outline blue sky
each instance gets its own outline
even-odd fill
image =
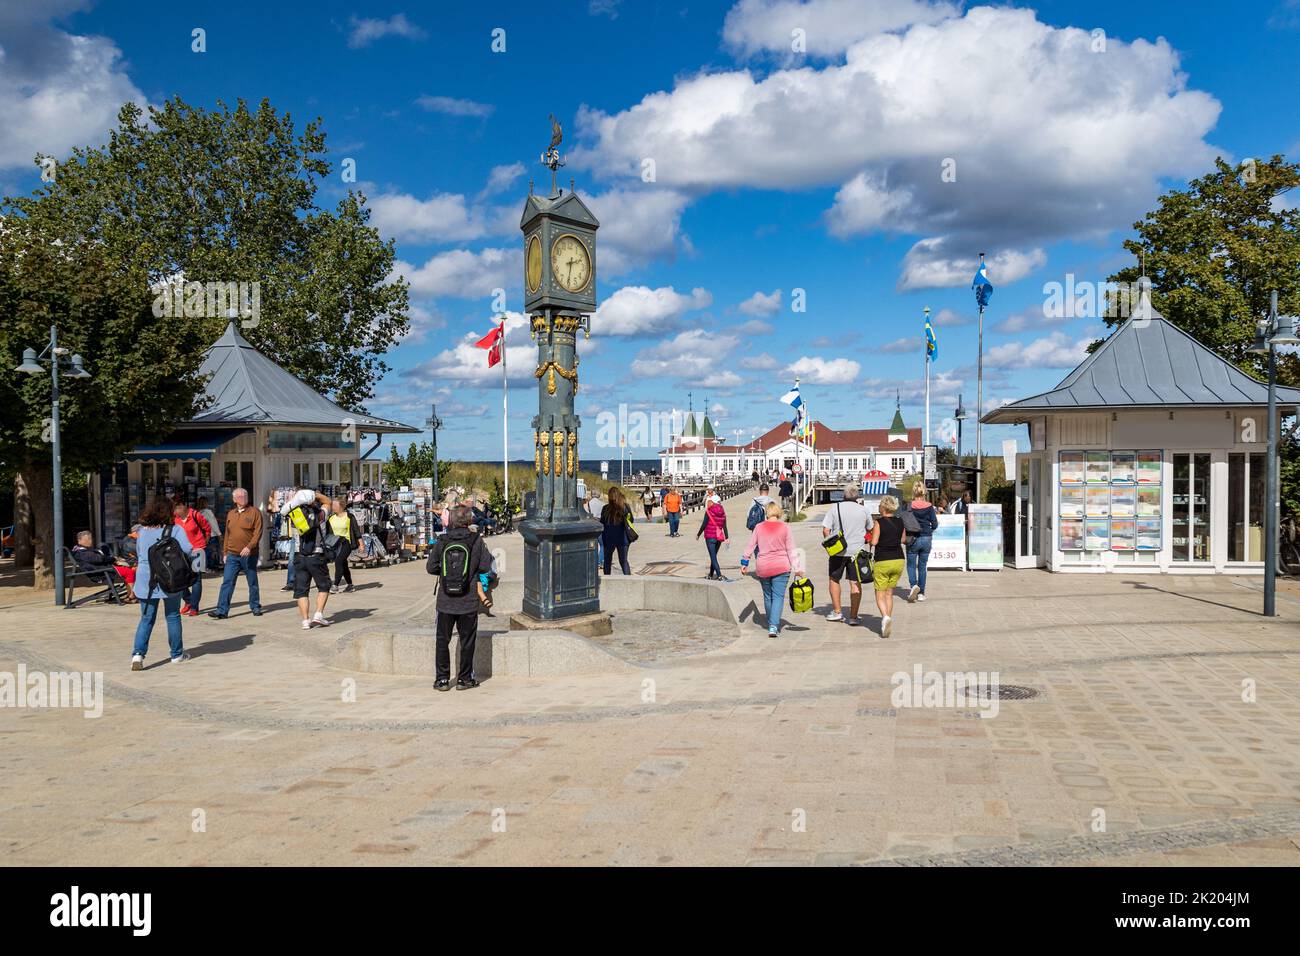
[[[500,382],[469,344],[489,328],[493,289],[504,288],[508,311],[522,307],[519,210],[549,136],[548,112],[564,122],[569,176],[602,222],[597,279],[601,304],[582,366],[583,457],[618,454],[596,446],[596,414],[607,409],[664,411],[707,399],[722,431],[764,432],[783,416],[777,399],[798,375],[815,416],[836,428],[887,426],[898,393],[909,425],[922,424],[922,308],[937,315],[940,355],[932,374],[934,432],[942,436],[958,391],[975,408],[975,330],[970,278],[977,252],[988,251],[995,292],[986,320],[986,406],[1036,393],[1062,379],[1102,327],[1095,317],[1051,321],[1042,314],[1045,282],[1098,281],[1128,260],[1119,243],[1159,193],[1209,169],[1216,154],[1234,160],[1296,151],[1300,138],[1294,53],[1300,34],[1300,3],[1284,0],[1235,3],[1229,20],[1183,3],[1037,3],[988,7],[922,0],[742,0],[725,3],[582,0],[547,4],[141,3],[61,1],[0,12],[0,124],[11,131],[0,147],[0,189],[23,192],[38,185],[33,153],[64,155],[73,143],[99,142],[123,99],[157,102],[175,93],[196,104],[266,98],[302,122],[321,116],[335,162],[351,157],[382,234],[397,238],[399,269],[412,282],[414,332],[395,349],[370,411],[421,425],[433,399],[447,424],[439,445],[457,458],[500,455]],[[535,357],[518,311],[510,312],[511,457],[528,457]],[[984,448],[995,451],[1019,430],[987,428]],[[348,187],[335,175],[319,197],[327,206]],[[193,28],[206,30],[206,53],[191,51]],[[504,30],[505,52],[493,52],[493,30]],[[655,181],[643,182],[644,159],[654,159]],[[790,309],[799,289],[807,311]]]

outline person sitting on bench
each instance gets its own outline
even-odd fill
[[[79,571],[90,573],[100,572],[100,580],[107,586],[113,586],[117,583],[111,575],[114,574],[127,585],[126,601],[131,604],[136,600],[132,591],[136,570],[111,558],[104,550],[92,547],[93,539],[90,531],[84,530],[77,533],[77,543],[71,550],[71,556]]]

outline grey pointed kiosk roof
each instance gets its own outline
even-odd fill
[[[1046,413],[1111,409],[1218,408],[1268,405],[1268,387],[1218,355],[1154,311],[1149,321],[1128,320],[1054,389],[995,409],[982,417],[985,424],[1012,424]],[[1277,387],[1278,404],[1284,407],[1300,405],[1300,388]]]
[[[222,335],[206,352],[200,370],[207,377],[207,406],[195,417],[177,427],[186,429],[200,427],[246,425],[339,426],[350,420],[359,432],[375,434],[390,433],[419,434],[420,429],[401,423],[346,410],[330,401],[257,350],[241,336],[235,322],[230,322]]]

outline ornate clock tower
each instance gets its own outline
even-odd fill
[[[512,617],[512,628],[566,627],[590,634],[609,633],[609,615],[600,615],[599,580],[596,570],[596,541],[602,530],[578,502],[576,492],[580,420],[573,407],[579,388],[577,335],[588,333],[590,317],[596,306],[596,258],[595,235],[600,223],[577,195],[556,187],[556,169],[564,164],[558,149],[562,131],[552,116],[552,143],[541,161],[551,169],[551,192],[544,197],[529,192],[519,224],[523,233],[525,308],[537,349],[538,415],[533,419],[536,483],[534,499],[520,527],[525,546],[523,614]]]

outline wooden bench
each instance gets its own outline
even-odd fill
[[[126,583],[111,566],[101,570],[83,571],[77,565],[71,554],[71,548],[60,547],[55,557],[64,563],[65,608],[75,608],[82,604],[100,600],[123,606]],[[97,585],[102,589],[78,600],[73,599],[76,586],[79,581]]]

